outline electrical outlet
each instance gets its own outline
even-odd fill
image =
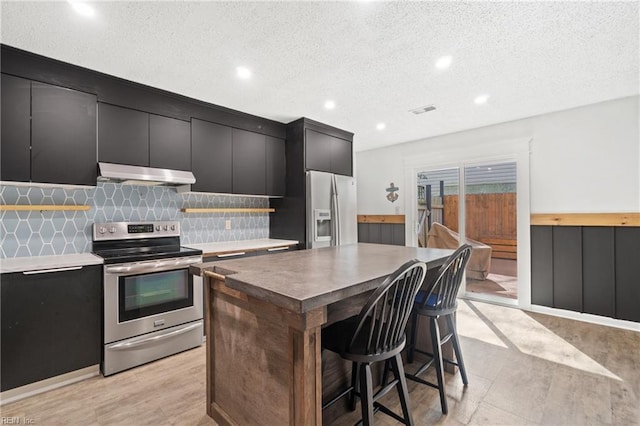
[[[231,220],[226,220],[225,223],[225,228],[226,230],[230,230],[232,228],[232,224]]]

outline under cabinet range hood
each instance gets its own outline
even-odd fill
[[[98,180],[103,181],[119,182],[125,184],[152,185],[174,186],[189,185],[196,182],[193,172],[168,169],[152,168],[148,167],[119,164],[99,162],[98,165],[99,175]]]

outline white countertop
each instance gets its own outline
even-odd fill
[[[294,245],[298,244],[298,241],[290,240],[268,239],[259,239],[255,240],[230,241],[224,242],[217,242],[198,244],[183,244],[186,247],[203,250],[203,256],[220,253],[224,253],[237,251],[266,249],[276,247]]]
[[[82,253],[80,254],[56,255],[44,256],[22,257],[0,259],[0,273],[8,273],[50,269],[65,268],[90,265],[98,265],[103,263],[103,259],[92,254],[88,253]]]

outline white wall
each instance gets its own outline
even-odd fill
[[[476,129],[378,149],[356,153],[358,197],[358,214],[404,214],[404,196],[409,193],[404,186],[404,162],[416,157],[435,156],[447,163],[446,151],[454,149],[470,149],[476,152],[481,144],[490,144],[497,141],[531,139],[530,176],[530,213],[551,213],[574,212],[580,213],[617,212],[640,212],[640,96],[634,96]],[[400,188],[398,201],[391,203],[386,198],[386,189],[391,181]]]

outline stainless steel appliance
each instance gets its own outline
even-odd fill
[[[355,179],[352,177],[316,171],[308,171],[306,175],[307,193],[306,205],[307,215],[307,248],[314,248],[357,243],[357,207]]]
[[[104,259],[104,342],[101,369],[105,376],[198,346],[203,341],[203,296],[202,279],[189,273],[189,265],[202,262],[202,251],[180,246],[180,223],[173,221],[157,222],[135,222],[97,223],[93,225],[93,253]]]

